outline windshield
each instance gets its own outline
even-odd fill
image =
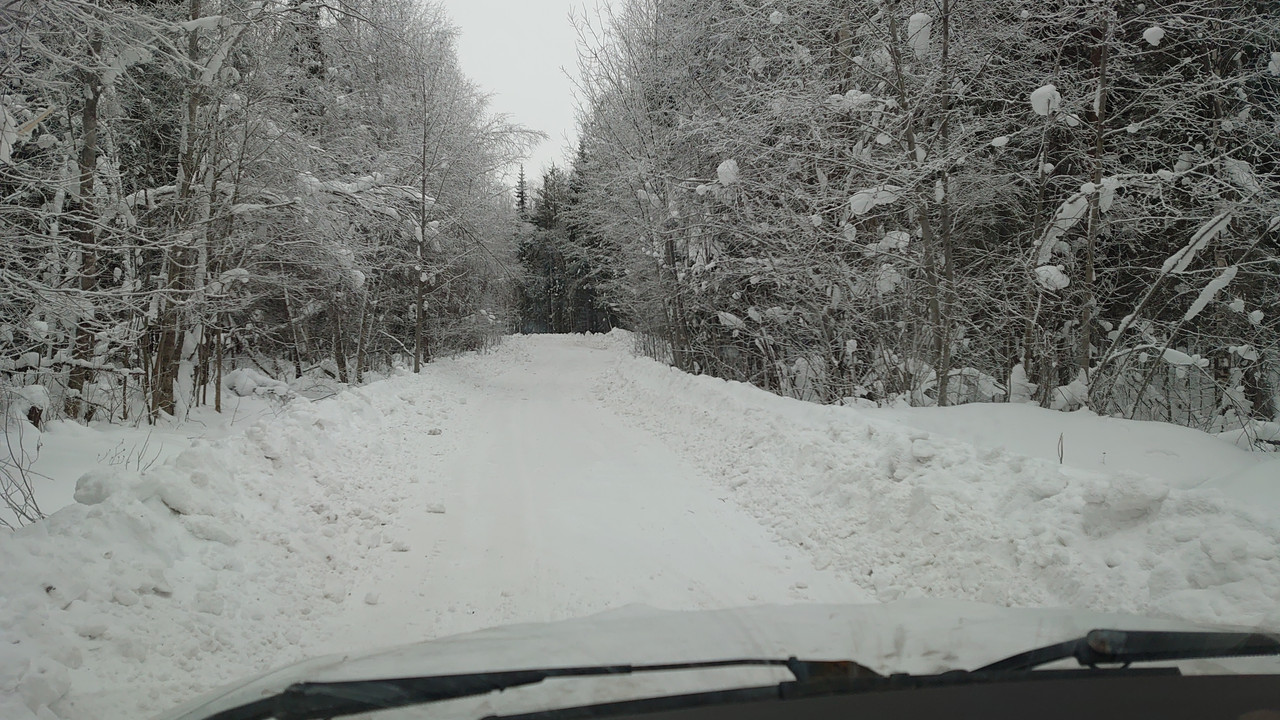
[[[1280,21],[1260,2],[1068,0],[1017,4],[943,0],[269,0],[17,0],[0,3],[0,575],[0,717],[15,720],[126,720],[209,704],[274,697],[296,684],[733,659],[849,661],[883,676],[967,671],[1100,629],[1280,633],[1280,144]],[[552,692],[586,705],[633,686],[639,696],[802,681],[777,668],[740,667],[599,678],[556,678],[501,695],[505,704]],[[1273,659],[1180,659],[1184,674],[1275,673]]]

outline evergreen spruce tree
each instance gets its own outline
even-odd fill
[[[527,183],[523,164],[520,165],[516,191],[516,202],[518,217],[522,220],[528,220],[529,215],[528,210],[528,204]]]

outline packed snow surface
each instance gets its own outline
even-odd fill
[[[353,653],[510,623],[566,619],[638,603],[673,611],[771,604],[881,602],[924,597],[1176,617],[1201,622],[1280,627],[1280,512],[1263,502],[1280,467],[1208,435],[1169,435],[1159,426],[1043,411],[1003,421],[1030,427],[1069,418],[1081,431],[1065,431],[1063,465],[1040,437],[965,437],[1016,406],[980,406],[959,422],[940,410],[911,412],[814,405],[777,397],[745,385],[684,374],[633,354],[629,335],[515,337],[493,353],[430,363],[421,375],[403,374],[316,402],[300,397],[217,440],[197,440],[141,473],[135,464],[96,466],[75,482],[74,500],[45,521],[0,539],[0,718],[117,719],[157,713],[215,685],[321,653]],[[1098,460],[1096,444],[1142,426],[1124,443]],[[1165,454],[1186,452],[1186,464]]]

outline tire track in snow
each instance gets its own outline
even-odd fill
[[[516,340],[494,353],[431,363],[404,391],[416,403],[397,418],[391,431],[398,435],[373,462],[388,479],[414,468],[422,480],[410,485],[387,529],[388,537],[401,538],[409,550],[381,553],[360,570],[341,622],[317,651],[350,651],[468,631],[499,624],[565,619],[638,602],[669,609],[717,608],[765,603],[867,601],[866,593],[834,572],[815,570],[805,554],[784,546],[767,529],[723,496],[713,483],[654,436],[627,423],[597,403],[587,389],[615,363],[615,357],[566,339],[532,344]],[[435,403],[450,406],[441,436],[428,436],[420,415]],[[376,606],[360,602],[367,592],[379,593]]]

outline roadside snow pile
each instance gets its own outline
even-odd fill
[[[86,473],[76,484],[75,501],[46,520],[0,538],[0,716],[7,720],[124,717],[166,709],[179,699],[253,671],[300,658],[350,591],[341,578],[373,552],[391,552],[391,541],[379,538],[384,520],[395,513],[397,499],[387,493],[400,481],[350,458],[378,452],[387,418],[412,400],[404,383],[394,380],[347,392],[325,402],[296,401],[278,416],[258,422],[239,435],[213,442],[199,442],[144,474],[111,466]]]
[[[808,550],[817,566],[845,570],[882,601],[923,596],[956,598],[1013,606],[1058,606],[1175,617],[1196,621],[1280,627],[1280,521],[1251,512],[1215,490],[1183,489],[1140,472],[1094,473],[996,449],[987,449],[880,420],[873,411],[817,405],[778,397],[744,384],[688,375],[645,359],[630,358],[596,384],[596,396],[670,444],[730,490],[734,498],[782,538]]]
[[[1087,410],[1064,412],[1048,410],[1037,405],[1012,403],[974,404],[941,408],[890,408],[874,410],[874,415],[993,450],[1001,447],[1011,452],[1058,463],[1061,440],[1062,460],[1066,466],[1101,473],[1130,472],[1157,476],[1176,488],[1187,489],[1216,485],[1216,479],[1277,461],[1275,455],[1246,451],[1212,435],[1170,423],[1133,421],[1101,416]],[[1280,468],[1274,477],[1280,478]]]

